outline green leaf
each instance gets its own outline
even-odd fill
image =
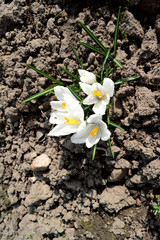
[[[123,68],[123,66],[120,62],[120,61],[116,59],[111,55],[109,55],[109,57],[112,61],[113,59],[113,61],[118,67]]]
[[[59,13],[54,17],[56,21],[56,19],[57,19],[62,15],[63,11]]]
[[[71,88],[73,87],[68,86],[67,87],[75,97],[78,101],[82,101],[82,98]]]
[[[85,107],[84,106],[84,111],[88,110],[94,114],[93,109],[92,111],[92,107],[93,106],[89,105]],[[82,100],[82,102],[83,102],[83,101]],[[89,117],[89,116],[88,115],[88,117]]]
[[[89,49],[90,49],[95,52],[99,53],[101,55],[106,56],[106,53],[99,49],[94,47],[94,46],[91,45],[80,41],[78,41],[80,44],[88,48]],[[115,60],[111,54],[109,54],[109,58],[119,67],[122,68],[123,67],[121,63],[116,59]]]
[[[107,106],[106,112],[107,116],[107,123],[109,126],[110,122],[109,112],[110,104],[110,99],[109,102]]]
[[[109,77],[109,76],[114,69],[115,68],[111,68],[110,66],[110,68],[106,70],[106,72],[104,76],[104,78]]]
[[[88,48],[89,49],[90,49],[95,52],[96,52],[104,56],[106,56],[106,53],[99,49],[94,47],[94,46],[91,45],[83,42],[82,41],[78,41],[80,44]]]
[[[57,84],[55,84],[47,88],[41,92],[40,92],[29,97],[25,99],[22,103],[25,103],[37,98],[42,96],[50,92],[54,91],[54,87],[59,85]]]
[[[108,52],[108,51],[105,47],[98,39],[93,33],[86,25],[79,21],[78,21],[82,27],[88,34],[92,39],[104,52]]]
[[[79,82],[80,81],[78,77],[77,76],[73,74],[69,71],[61,66],[59,66],[60,68],[68,74],[71,79],[73,79],[73,78],[77,80]]]
[[[112,74],[111,73],[114,69],[115,68],[110,68],[108,72],[108,75]]]
[[[74,92],[78,93],[82,91],[81,89],[74,86],[69,86]]]
[[[35,71],[45,77],[57,83],[62,86],[64,86],[64,83],[59,80],[56,79],[50,76],[38,69],[34,67],[29,64],[26,64],[27,66]]]
[[[106,55],[102,65],[101,74],[101,83],[103,83],[104,72],[105,70],[107,61],[110,53],[110,48]],[[107,70],[107,72],[108,72],[108,71]]]
[[[79,63],[79,64],[81,67],[81,69],[84,69],[83,63],[82,62],[78,56],[75,50],[71,44],[70,47],[71,47],[74,54],[76,58]]]
[[[121,9],[121,5],[119,8],[117,20],[115,31],[114,40],[114,57],[116,57],[117,47],[117,40],[118,34],[119,24]]]
[[[134,80],[140,78],[140,75],[136,75],[134,76],[125,78],[115,82],[115,85],[118,85],[123,83],[126,82]]]
[[[124,131],[126,130],[122,128],[122,127],[115,123],[111,121],[109,121],[109,125],[113,126],[120,129],[120,130]]]
[[[95,158],[96,151],[97,145],[98,144],[95,144],[93,148],[92,159],[93,161]]]
[[[114,152],[113,152],[110,139],[108,139],[108,141],[110,149],[112,156],[113,160],[114,158]]]

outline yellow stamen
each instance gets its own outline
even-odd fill
[[[62,105],[62,109],[65,109],[66,105],[67,104],[63,102],[61,105]]]
[[[93,96],[97,96],[98,98],[102,98],[102,94],[98,91],[98,93],[95,89],[93,95]]]
[[[97,134],[98,128],[99,127],[95,127],[90,133],[91,136],[93,137]]]
[[[64,124],[69,123],[67,124],[75,125],[79,123],[79,121],[75,119],[71,118],[69,118],[65,117],[66,122],[64,122]]]

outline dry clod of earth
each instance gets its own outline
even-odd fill
[[[49,166],[51,162],[51,159],[46,155],[48,154],[41,154],[40,156],[36,157],[33,161],[31,166],[33,170],[38,171],[42,171],[46,170]]]
[[[112,134],[111,140],[116,159],[112,159],[109,147],[103,142],[99,143],[95,160],[91,160],[92,152],[83,145],[73,145],[68,137],[52,138],[46,136],[50,130],[49,118],[51,112],[50,101],[55,99],[51,93],[45,96],[27,103],[21,103],[24,99],[50,86],[50,81],[27,67],[25,63],[30,64],[58,79],[68,81],[68,76],[59,70],[59,66],[67,65],[68,69],[75,74],[79,66],[69,44],[74,46],[78,55],[83,62],[86,70],[99,74],[102,58],[96,53],[92,52],[76,42],[81,41],[89,44],[93,43],[89,36],[79,27],[78,20],[84,22],[102,42],[108,48],[113,47],[114,31],[116,25],[118,6],[118,0],[110,1],[76,1],[58,0],[54,1],[48,0],[35,1],[21,0],[1,0],[0,5],[0,145],[0,209],[1,213],[0,222],[0,240],[50,240],[54,239],[77,240],[132,240],[136,239],[153,240],[159,240],[160,232],[160,220],[151,213],[150,194],[160,194],[160,126],[159,122],[160,108],[160,32],[159,1],[144,1],[120,1],[122,5],[122,13],[120,21],[120,29],[117,44],[117,58],[124,64],[122,69],[117,68],[112,72],[111,77],[114,81],[133,75],[141,75],[140,79],[117,86],[114,97],[111,102],[110,119],[121,125],[125,130],[111,128]],[[59,13],[63,13],[56,18]]]

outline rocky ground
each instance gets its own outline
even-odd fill
[[[70,71],[75,73],[79,67],[69,45],[72,44],[85,64],[86,69],[95,73],[99,72],[102,61],[101,57],[79,45],[76,41],[92,42],[76,21],[80,20],[85,23],[103,43],[108,48],[113,46],[114,31],[118,9],[118,1],[79,2],[73,1],[58,1],[0,0],[0,130],[0,180],[0,240],[49,240],[53,239],[80,240],[90,239],[101,240],[130,240],[135,239],[158,240],[160,235],[160,220],[151,213],[150,194],[160,194],[160,138],[159,112],[160,96],[159,92],[160,68],[160,17],[158,13],[159,5],[158,1],[146,1],[143,13],[139,1],[127,1],[122,8],[117,57],[123,64],[123,69],[115,68],[111,77],[114,81],[130,76],[140,74],[141,78],[135,81],[117,87],[115,96],[112,100],[111,119],[125,128],[124,132],[113,128],[111,140],[115,156],[113,161],[109,148],[104,141],[99,144],[95,161],[90,160],[92,152],[83,145],[75,145],[71,143],[69,137],[54,138],[46,137],[51,127],[48,120],[51,112],[50,102],[54,97],[52,93],[25,104],[21,101],[51,85],[50,81],[25,66],[26,62],[49,74],[58,79],[66,81],[68,77],[59,69],[59,65],[67,64]],[[59,12],[63,12],[59,18],[54,18]],[[44,162],[44,166],[39,166],[39,161]]]

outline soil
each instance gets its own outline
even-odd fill
[[[112,134],[111,141],[115,155],[115,159],[112,158],[108,145],[104,142],[99,142],[95,160],[91,161],[92,151],[83,145],[75,145],[70,142],[70,137],[53,138],[46,136],[51,128],[49,117],[51,112],[50,103],[54,98],[52,93],[27,103],[21,103],[24,99],[50,86],[52,82],[25,66],[26,62],[62,81],[66,81],[68,77],[59,69],[60,65],[67,64],[69,70],[75,74],[79,67],[69,44],[74,46],[79,56],[84,63],[87,70],[98,74],[102,63],[101,57],[80,45],[77,41],[93,43],[79,25],[78,20],[84,22],[104,44],[108,48],[113,46],[114,32],[119,1],[77,1],[43,0],[39,1],[19,0],[0,0],[0,130],[0,180],[0,240],[24,240],[28,239],[39,240],[63,239],[70,240],[86,239],[105,240],[130,240],[134,239],[155,240],[160,239],[160,219],[152,213],[150,194],[160,194],[160,127],[159,118],[160,110],[159,106],[160,102],[160,14],[160,1],[123,1],[118,42],[118,51],[117,58],[124,64],[121,70],[117,66],[110,77],[115,81],[127,77],[139,74],[142,78],[117,86],[111,105],[110,118],[125,129],[125,132],[111,127]],[[35,166],[43,159],[45,166]],[[62,11],[61,17],[54,17]]]

